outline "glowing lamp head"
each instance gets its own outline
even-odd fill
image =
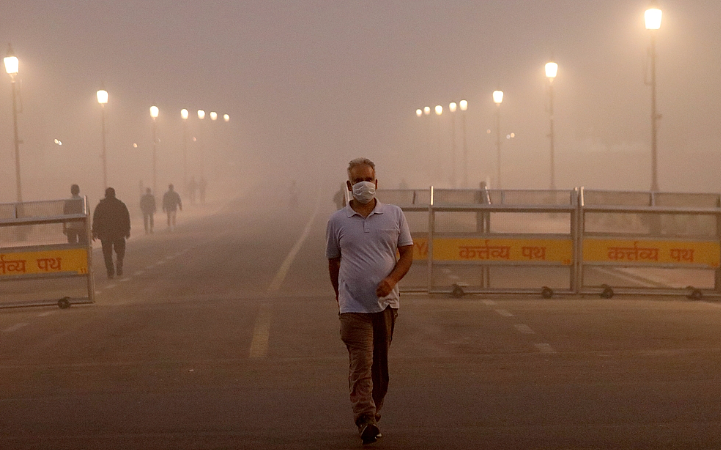
[[[189,113],[187,109],[182,109],[181,112],[181,117],[183,120],[187,120],[189,116]]]
[[[156,106],[151,106],[150,109],[150,114],[153,119],[155,119],[158,117],[159,113],[159,108]]]
[[[423,111],[425,115],[429,115],[431,110],[429,106],[425,106],[427,107],[424,107]]]
[[[468,107],[468,102],[465,100],[461,100],[459,103],[459,104],[461,111],[466,111]]]
[[[557,76],[558,68],[558,64],[554,62],[550,62],[545,65],[545,69],[546,77],[550,79],[549,80],[553,81],[553,79]]]
[[[645,19],[645,25],[646,29],[651,30],[657,30],[660,28],[662,17],[662,12],[659,8],[652,7],[645,11],[644,17]]]
[[[225,122],[229,122],[230,118],[228,114],[224,114],[223,118]]]
[[[19,68],[19,60],[15,55],[13,51],[11,46],[9,45],[7,54],[4,59],[4,63],[6,72],[12,77],[18,74]]]
[[[423,113],[422,109],[417,109],[416,111],[416,115],[417,117],[421,117],[423,114]]]
[[[493,101],[498,105],[500,105],[502,103],[503,99],[503,91],[498,90],[493,92]]]
[[[435,114],[437,115],[441,115],[443,111],[443,107],[440,105],[436,105],[435,108]]]
[[[217,120],[218,116],[217,112],[210,112],[210,117],[212,121],[213,121]]]
[[[97,91],[97,99],[98,103],[103,105],[108,103],[109,96],[107,91],[103,89]]]
[[[455,102],[451,102],[449,105],[449,109],[452,113],[456,111],[457,107],[457,104]]]
[[[205,118],[205,111],[203,110],[198,110],[197,114],[199,119],[202,120]]]

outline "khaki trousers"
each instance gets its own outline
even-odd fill
[[[387,390],[389,381],[388,362],[388,353],[391,343],[395,322],[398,314],[397,310],[389,307],[381,313],[340,313],[341,337],[349,352],[349,381],[350,397],[355,423],[369,422],[374,423],[380,419],[380,413]]]

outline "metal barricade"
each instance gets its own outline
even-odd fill
[[[391,203],[400,196],[405,196],[406,201],[397,202],[408,216],[419,215],[416,220],[409,220],[414,241],[414,260],[412,281],[402,283],[402,289],[436,293],[449,293],[458,296],[468,293],[541,293],[549,298],[555,292],[574,292],[574,232],[577,218],[576,191],[538,191],[467,189],[436,189],[432,187],[427,191],[410,190],[402,191],[378,191],[381,201]],[[408,203],[411,196],[415,203]],[[422,225],[425,216],[426,226]]]
[[[581,188],[579,192],[579,228],[576,246],[579,250],[577,278],[578,293],[598,293],[609,299],[614,293],[657,294],[663,295],[685,293],[691,298],[699,299],[704,295],[717,295],[721,293],[720,250],[721,197],[717,194],[700,194],[585,190]]]
[[[426,292],[427,288],[428,246],[428,219],[430,200],[430,191],[426,189],[385,189],[377,191],[377,197],[382,202],[396,205],[402,208],[406,217],[414,243],[414,261],[411,268],[399,285],[402,292]]]
[[[0,308],[53,305],[66,308],[73,304],[94,303],[94,283],[92,271],[92,250],[89,211],[87,198],[0,204],[0,281],[2,288],[0,295]]]

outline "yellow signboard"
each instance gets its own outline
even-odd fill
[[[585,262],[605,262],[617,264],[636,264],[640,265],[655,264],[690,265],[701,265],[713,268],[718,268],[720,263],[720,246],[718,241],[683,241],[599,239],[585,239],[583,246],[583,258]]]
[[[489,239],[471,238],[434,238],[433,243],[433,261],[473,261],[478,262],[487,261],[537,264],[542,263],[556,263],[564,265],[571,265],[573,254],[573,243],[571,239],[507,239],[495,238]],[[414,238],[414,259],[425,260],[428,256],[428,243],[427,238]]]
[[[30,252],[4,253],[0,253],[0,277],[5,276],[41,275],[44,274],[65,273],[88,274],[88,261],[87,250],[82,248],[74,248],[72,249],[64,249]]]

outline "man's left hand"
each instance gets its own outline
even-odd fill
[[[376,291],[376,295],[380,298],[385,297],[390,294],[396,283],[390,278],[386,276],[378,285]]]

